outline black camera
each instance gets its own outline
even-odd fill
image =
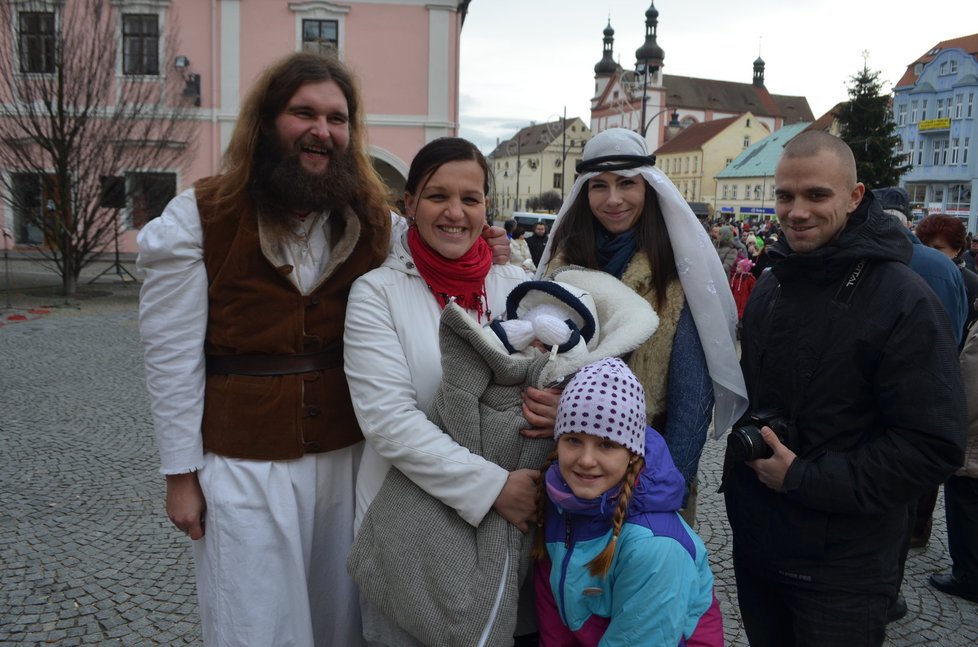
[[[773,452],[761,436],[761,427],[768,426],[773,430],[781,442],[787,445],[789,421],[779,414],[771,412],[758,412],[741,419],[728,436],[728,456],[730,460],[740,462],[772,457]]]

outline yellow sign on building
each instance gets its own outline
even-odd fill
[[[950,130],[951,120],[950,118],[940,118],[938,119],[933,119],[920,121],[918,125],[918,131],[945,130]]]

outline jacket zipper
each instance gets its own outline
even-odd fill
[[[564,559],[562,561],[559,587],[560,595],[560,611],[561,619],[566,627],[568,624],[565,605],[565,587],[567,570],[573,550],[572,535],[572,526],[569,515],[565,515],[565,545],[566,551]]]

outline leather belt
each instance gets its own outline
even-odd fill
[[[342,347],[334,347],[320,352],[303,354],[287,355],[264,354],[260,355],[206,355],[206,373],[211,374],[226,374],[252,376],[268,376],[296,374],[342,367]]]

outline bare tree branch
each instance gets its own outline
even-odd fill
[[[102,208],[105,179],[132,172],[182,169],[193,158],[196,126],[191,100],[183,96],[185,81],[180,71],[166,68],[178,45],[175,31],[158,35],[164,46],[155,52],[157,69],[145,75],[123,73],[122,12],[108,0],[67,0],[63,2],[29,3],[0,0],[0,166],[8,222],[13,211],[39,232],[42,239],[36,246],[44,262],[62,276],[65,298],[73,298],[79,272],[117,239],[119,210]],[[28,57],[21,43],[23,13],[51,13],[55,16],[49,57],[43,39],[33,44],[37,58]],[[23,192],[14,185],[26,176],[37,178],[42,204],[16,204]],[[175,25],[178,21],[170,18],[165,23]]]

